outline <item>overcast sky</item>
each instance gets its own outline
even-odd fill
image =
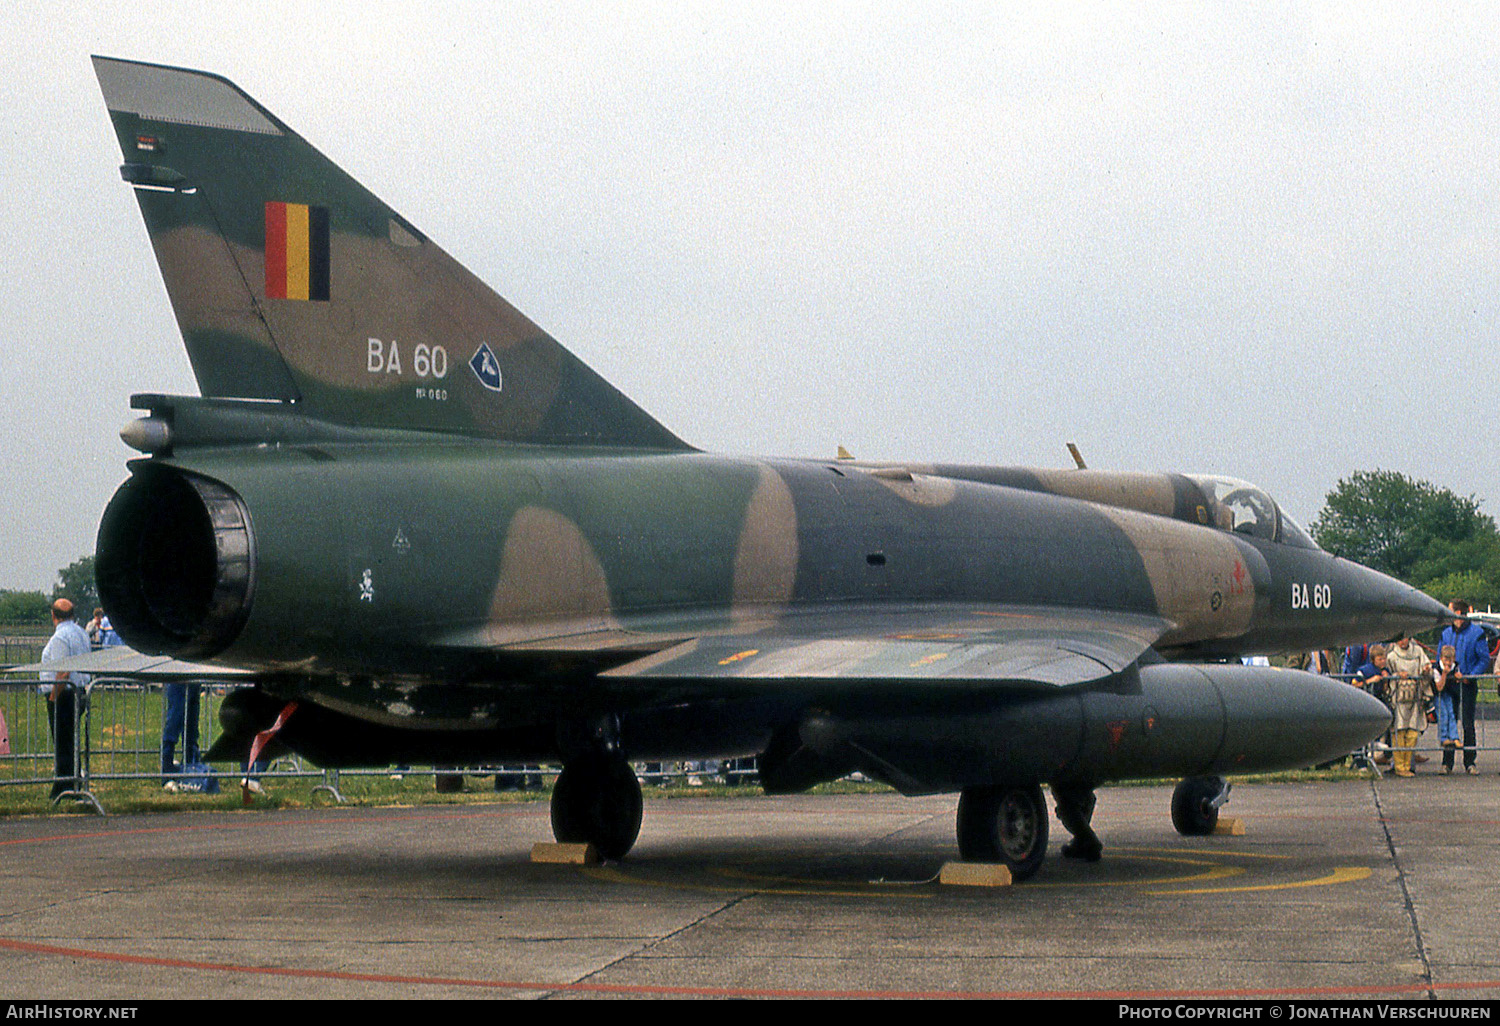
[[[1361,469],[1394,469],[1479,498],[1488,513],[1500,512],[1493,355],[1500,301],[1500,5],[1115,5],[841,4],[538,3],[9,3],[0,29],[0,182],[7,214],[0,258],[0,587],[50,590],[57,569],[92,550],[99,515],[133,455],[118,439],[133,391],[197,393],[88,59],[91,53],[213,70],[236,82],[679,435],[711,451],[829,457],[840,443],[862,458],[1068,466],[1065,442],[1077,441],[1091,467],[1228,473],[1260,483],[1306,524],[1339,479]]]

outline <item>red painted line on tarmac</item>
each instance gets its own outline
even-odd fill
[[[920,991],[783,989],[612,984],[580,982],[517,981],[359,973],[149,957],[0,939],[0,949],[30,954],[152,967],[349,982],[513,990],[568,991],[588,993],[710,997],[774,998],[879,998],[1098,999],[1119,1000],[1301,998],[1365,997],[1479,990],[1500,990],[1500,980],[1451,983],[1272,989],[1044,991]]]
[[[142,966],[334,981],[521,991],[525,990],[696,997],[896,999],[945,998],[976,999],[1217,1000],[1288,998],[1349,998],[1500,990],[1500,980],[1337,987],[1197,990],[955,991],[835,990],[668,986],[545,981],[515,981],[345,972],[160,958],[64,947],[0,938],[0,949],[38,955]],[[242,830],[323,825],[365,826],[379,822],[412,822],[542,814],[544,805],[469,812],[338,816],[273,822],[256,821],[69,833],[0,841],[0,846],[62,842],[171,833]],[[680,809],[688,815],[700,810]]]

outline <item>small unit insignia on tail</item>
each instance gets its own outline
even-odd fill
[[[471,367],[481,383],[489,390],[497,392],[502,391],[502,375],[494,354],[487,344],[481,344],[469,362]]]

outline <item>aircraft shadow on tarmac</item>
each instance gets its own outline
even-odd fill
[[[558,887],[593,893],[597,885],[662,891],[909,898],[1010,893],[1108,890],[1151,895],[1254,893],[1351,882],[1369,876],[1368,868],[1332,865],[1323,858],[1240,850],[1200,839],[1165,845],[1144,837],[1114,846],[1099,863],[1085,864],[1057,858],[1031,880],[1004,889],[943,886],[937,880],[944,861],[957,860],[957,850],[934,852],[929,841],[913,840],[910,851],[890,845],[864,850],[804,843],[739,845],[700,838],[682,842],[643,843],[628,860],[584,866],[533,864],[526,852],[503,853],[450,850],[383,850],[377,837],[357,848],[282,850],[272,859],[260,854],[169,854],[152,860],[165,873],[221,873],[245,889],[336,889],[374,896],[383,893],[461,894],[470,898],[516,898],[519,892],[555,896]]]

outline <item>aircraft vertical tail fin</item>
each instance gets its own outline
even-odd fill
[[[486,286],[411,225],[227,79],[192,70],[97,57],[93,61],[124,156],[121,176],[134,187],[196,378],[204,396],[294,401],[306,414],[343,424],[447,431],[520,442],[678,449],[686,445]]]

